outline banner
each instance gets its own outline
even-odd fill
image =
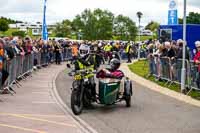
[[[170,0],[168,14],[168,25],[174,25],[178,24],[178,15],[177,4],[178,4],[177,0]]]
[[[42,32],[42,36],[43,40],[48,40],[48,32],[46,22],[46,6],[47,0],[44,0],[44,6],[43,19],[43,23]]]

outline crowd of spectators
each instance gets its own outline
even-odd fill
[[[31,60],[33,60],[33,69],[36,69],[41,67],[42,66],[47,66],[50,64],[55,62],[55,63],[59,65],[63,61],[70,57],[71,48],[70,47],[69,41],[65,40],[61,40],[57,41],[54,39],[46,41],[45,41],[41,39],[34,40],[29,37],[22,38],[18,37],[2,37],[4,38],[0,38],[0,78],[1,80],[0,85],[0,89],[3,90],[5,86],[4,86],[6,81],[11,73],[9,72],[9,68],[11,63],[14,58],[18,58],[22,60],[20,65],[23,66],[23,59],[25,63],[25,57],[31,55]],[[12,64],[12,68],[17,66],[15,65],[17,64]]]
[[[0,39],[0,71],[1,85],[5,85],[4,84],[8,76],[9,76],[9,72],[5,68],[7,63],[9,63],[13,58],[18,57],[23,58],[28,55],[33,55],[33,68],[36,69],[42,66],[47,66],[52,63],[60,65],[62,61],[66,60],[71,59],[78,56],[78,49],[81,44],[85,44],[90,46],[91,51],[95,51],[100,54],[106,58],[110,53],[114,52],[118,53],[121,59],[127,59],[128,56],[128,62],[131,62],[130,58],[137,59],[138,57],[143,58],[147,58],[149,61],[149,70],[150,70],[149,74],[151,75],[156,73],[158,81],[162,75],[162,66],[164,62],[160,58],[167,58],[170,62],[170,74],[169,74],[171,78],[178,73],[173,72],[175,65],[177,66],[176,62],[178,59],[182,59],[184,42],[180,39],[176,41],[168,41],[161,43],[157,40],[153,40],[151,39],[147,41],[142,42],[122,41],[100,41],[102,40],[94,41],[78,41],[66,40],[62,39],[60,40],[50,39],[47,41],[40,39],[32,39],[29,37],[22,38],[18,37],[5,37]],[[194,57],[196,57],[194,61],[198,62],[198,57],[194,55],[198,53],[198,49],[191,51],[186,45],[186,52],[185,50],[187,60],[193,60]],[[200,42],[197,41],[198,44],[200,45]],[[182,68],[181,64],[179,67]],[[180,77],[178,80],[180,81]]]
[[[173,81],[173,80],[177,81],[181,84],[181,73],[183,57],[183,48],[185,44],[183,40],[180,39],[176,41],[168,41],[161,43],[157,40],[150,41],[148,44],[145,44],[146,46],[145,50],[149,64],[149,76],[152,75],[156,75],[156,80],[162,80],[162,77],[166,77],[170,80]],[[197,82],[196,83],[197,88],[200,88],[199,77],[199,72],[200,72],[198,68],[200,66],[199,63],[200,59],[198,55],[199,53],[200,42],[198,41],[194,44],[196,47],[196,49],[192,50],[187,47],[187,45],[185,46],[186,72],[186,77],[189,77],[190,80],[193,79]],[[194,71],[195,75],[192,75],[192,71]],[[195,74],[197,73],[198,75]]]

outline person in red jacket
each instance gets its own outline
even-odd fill
[[[200,41],[196,41],[195,44],[197,51],[196,55],[194,57],[194,61],[196,65],[197,63],[198,67],[198,73],[196,82],[199,89],[200,87]]]
[[[96,77],[99,78],[107,78],[118,79],[122,79],[124,77],[124,73],[120,70],[119,69],[120,65],[120,61],[117,59],[115,58],[111,60],[110,63],[110,68],[104,69],[103,69],[98,72]]]

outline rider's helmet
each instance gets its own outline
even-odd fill
[[[117,70],[120,66],[121,63],[119,62],[121,61],[115,58],[113,58],[110,62],[110,66],[113,71]]]
[[[85,44],[81,44],[81,46],[79,48],[79,53],[82,58],[86,56],[88,53],[89,55],[90,49],[90,47],[89,46]]]

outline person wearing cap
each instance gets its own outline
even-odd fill
[[[200,41],[196,41],[195,44],[197,51],[196,56],[195,54],[193,61],[194,59],[195,64],[199,65],[198,66],[198,72],[196,76],[197,77],[196,82],[196,83],[199,89],[200,87]]]

